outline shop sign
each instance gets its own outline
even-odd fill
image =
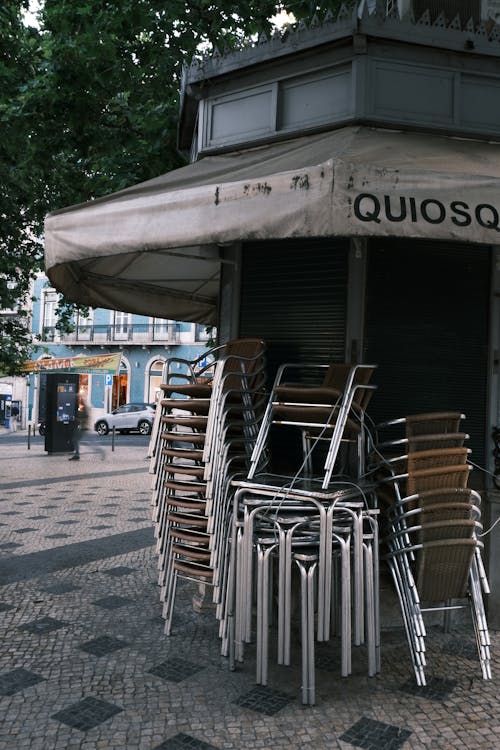
[[[462,200],[453,200],[445,202],[434,197],[418,198],[411,196],[400,195],[396,196],[387,194],[380,196],[370,192],[364,192],[356,195],[353,204],[354,215],[360,222],[379,224],[384,221],[395,223],[408,221],[415,224],[439,225],[449,221],[457,227],[469,227],[485,229],[497,234],[500,230],[500,214],[495,205],[488,203],[473,203]]]
[[[89,356],[80,356],[26,361],[21,369],[26,373],[62,371],[83,374],[118,374],[121,360],[121,353],[112,354]]]

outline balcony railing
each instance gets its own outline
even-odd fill
[[[180,328],[178,323],[155,324],[143,324],[135,323],[122,325],[86,325],[79,326],[69,333],[62,333],[53,327],[45,327],[41,335],[44,341],[51,342],[58,342],[68,344],[111,344],[124,345],[147,344],[174,344],[180,342]]]

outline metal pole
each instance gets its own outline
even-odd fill
[[[28,424],[28,430],[27,445],[27,449],[30,450],[31,444],[30,446],[31,438],[31,424]]]
[[[112,432],[112,452],[114,452],[115,446],[115,428],[113,425]]]

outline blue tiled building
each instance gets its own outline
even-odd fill
[[[100,308],[89,310],[88,316],[77,315],[71,332],[63,334],[56,329],[59,295],[42,274],[34,283],[32,318],[32,332],[37,338],[31,359],[71,357],[113,353],[121,351],[121,365],[119,374],[112,376],[97,374],[80,376],[80,392],[85,395],[91,407],[92,419],[98,418],[101,414],[129,401],[152,402],[157,398],[163,364],[171,355],[191,360],[201,355],[208,347],[212,332],[203,325],[127,313]],[[27,392],[28,419],[34,421],[44,414],[44,374],[30,374]]]

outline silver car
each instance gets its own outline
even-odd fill
[[[100,435],[105,435],[114,428],[117,432],[126,433],[133,431],[138,431],[144,435],[150,435],[155,413],[155,405],[142,402],[134,402],[125,404],[117,408],[110,413],[106,414],[95,422],[94,429]]]

